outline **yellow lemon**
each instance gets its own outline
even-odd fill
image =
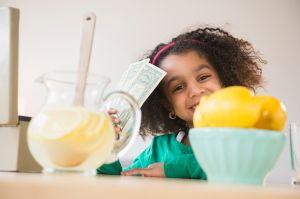
[[[208,96],[201,100],[194,113],[193,122],[195,127],[232,127],[249,128],[254,126],[258,119],[260,114],[260,104],[251,103],[251,99],[254,94],[248,89],[244,87],[240,86],[233,86],[224,88]]]
[[[260,118],[254,126],[255,128],[264,129],[268,129],[277,131],[281,131],[284,127],[286,119],[286,109],[283,103],[279,101],[279,100],[272,96],[256,96],[252,99],[254,103],[257,103],[261,104]]]

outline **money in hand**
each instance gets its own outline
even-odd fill
[[[120,90],[125,92],[131,95],[137,102],[140,108],[146,100],[157,86],[166,74],[166,72],[150,63],[149,64],[150,59],[146,59],[141,61],[130,64],[128,68],[123,74],[119,82],[116,90]],[[120,125],[121,129],[123,129],[120,135],[120,144],[123,144],[123,140],[131,136],[126,133],[131,131],[126,127],[130,126],[126,124],[131,122],[130,121],[132,113],[128,104],[124,100],[116,99],[110,106],[118,111],[117,116],[121,121]]]

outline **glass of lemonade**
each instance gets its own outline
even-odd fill
[[[96,168],[102,165],[111,156],[115,156],[114,152],[117,147],[119,151],[126,150],[137,134],[139,129],[141,117],[140,109],[134,99],[126,93],[116,91],[109,94],[103,99],[103,93],[110,81],[107,77],[89,73],[84,94],[84,103],[81,107],[73,105],[75,95],[77,72],[50,72],[37,79],[47,87],[47,94],[46,101],[38,114],[32,118],[28,128],[27,138],[30,151],[39,164],[43,167],[43,172],[81,172],[94,173]],[[113,108],[113,102],[120,102],[129,108],[127,112],[131,116],[127,124],[126,133],[122,130],[121,135],[115,137],[114,125],[111,121],[111,117],[107,113],[108,109]],[[126,136],[122,136],[123,131],[126,134]],[[120,139],[123,138],[120,144]]]
[[[290,132],[290,151],[291,157],[292,175],[292,183],[295,185],[300,185],[300,123],[299,123],[294,122],[290,124],[289,134]]]

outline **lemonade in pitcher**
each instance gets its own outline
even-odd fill
[[[64,107],[61,108],[46,110],[38,114],[32,121],[29,127],[28,132],[29,139],[28,142],[30,148],[34,156],[38,162],[45,163],[51,167],[45,169],[58,168],[64,169],[70,167],[74,169],[79,170],[91,167],[91,169],[100,165],[111,152],[114,145],[114,129],[111,123],[109,116],[103,113],[90,112],[84,108],[80,107]]]
[[[89,75],[86,90],[84,96],[85,101],[83,106],[76,106],[71,103],[74,97],[75,87],[74,82],[76,78],[75,74],[67,72],[56,72],[47,74],[40,78],[40,82],[45,84],[48,89],[48,94],[46,102],[42,109],[31,121],[28,128],[28,142],[29,148],[33,156],[43,167],[45,172],[62,171],[91,172],[104,163],[107,158],[111,155],[117,142],[113,125],[110,116],[106,113],[108,108],[102,98],[102,92],[110,80],[101,76]],[[140,111],[134,101],[129,103],[133,103],[132,111]],[[122,98],[122,94],[118,93],[118,98]],[[140,120],[140,118],[134,118],[133,121]]]

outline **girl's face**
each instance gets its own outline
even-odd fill
[[[167,74],[162,82],[162,88],[168,101],[168,108],[171,113],[171,111],[175,112],[176,116],[187,122],[188,125],[192,126],[193,114],[202,96],[210,94],[221,88],[221,82],[214,68],[210,65],[206,59],[198,54],[194,51],[190,51],[180,54],[174,55],[170,55],[165,58],[160,65],[160,68],[167,72]]]

